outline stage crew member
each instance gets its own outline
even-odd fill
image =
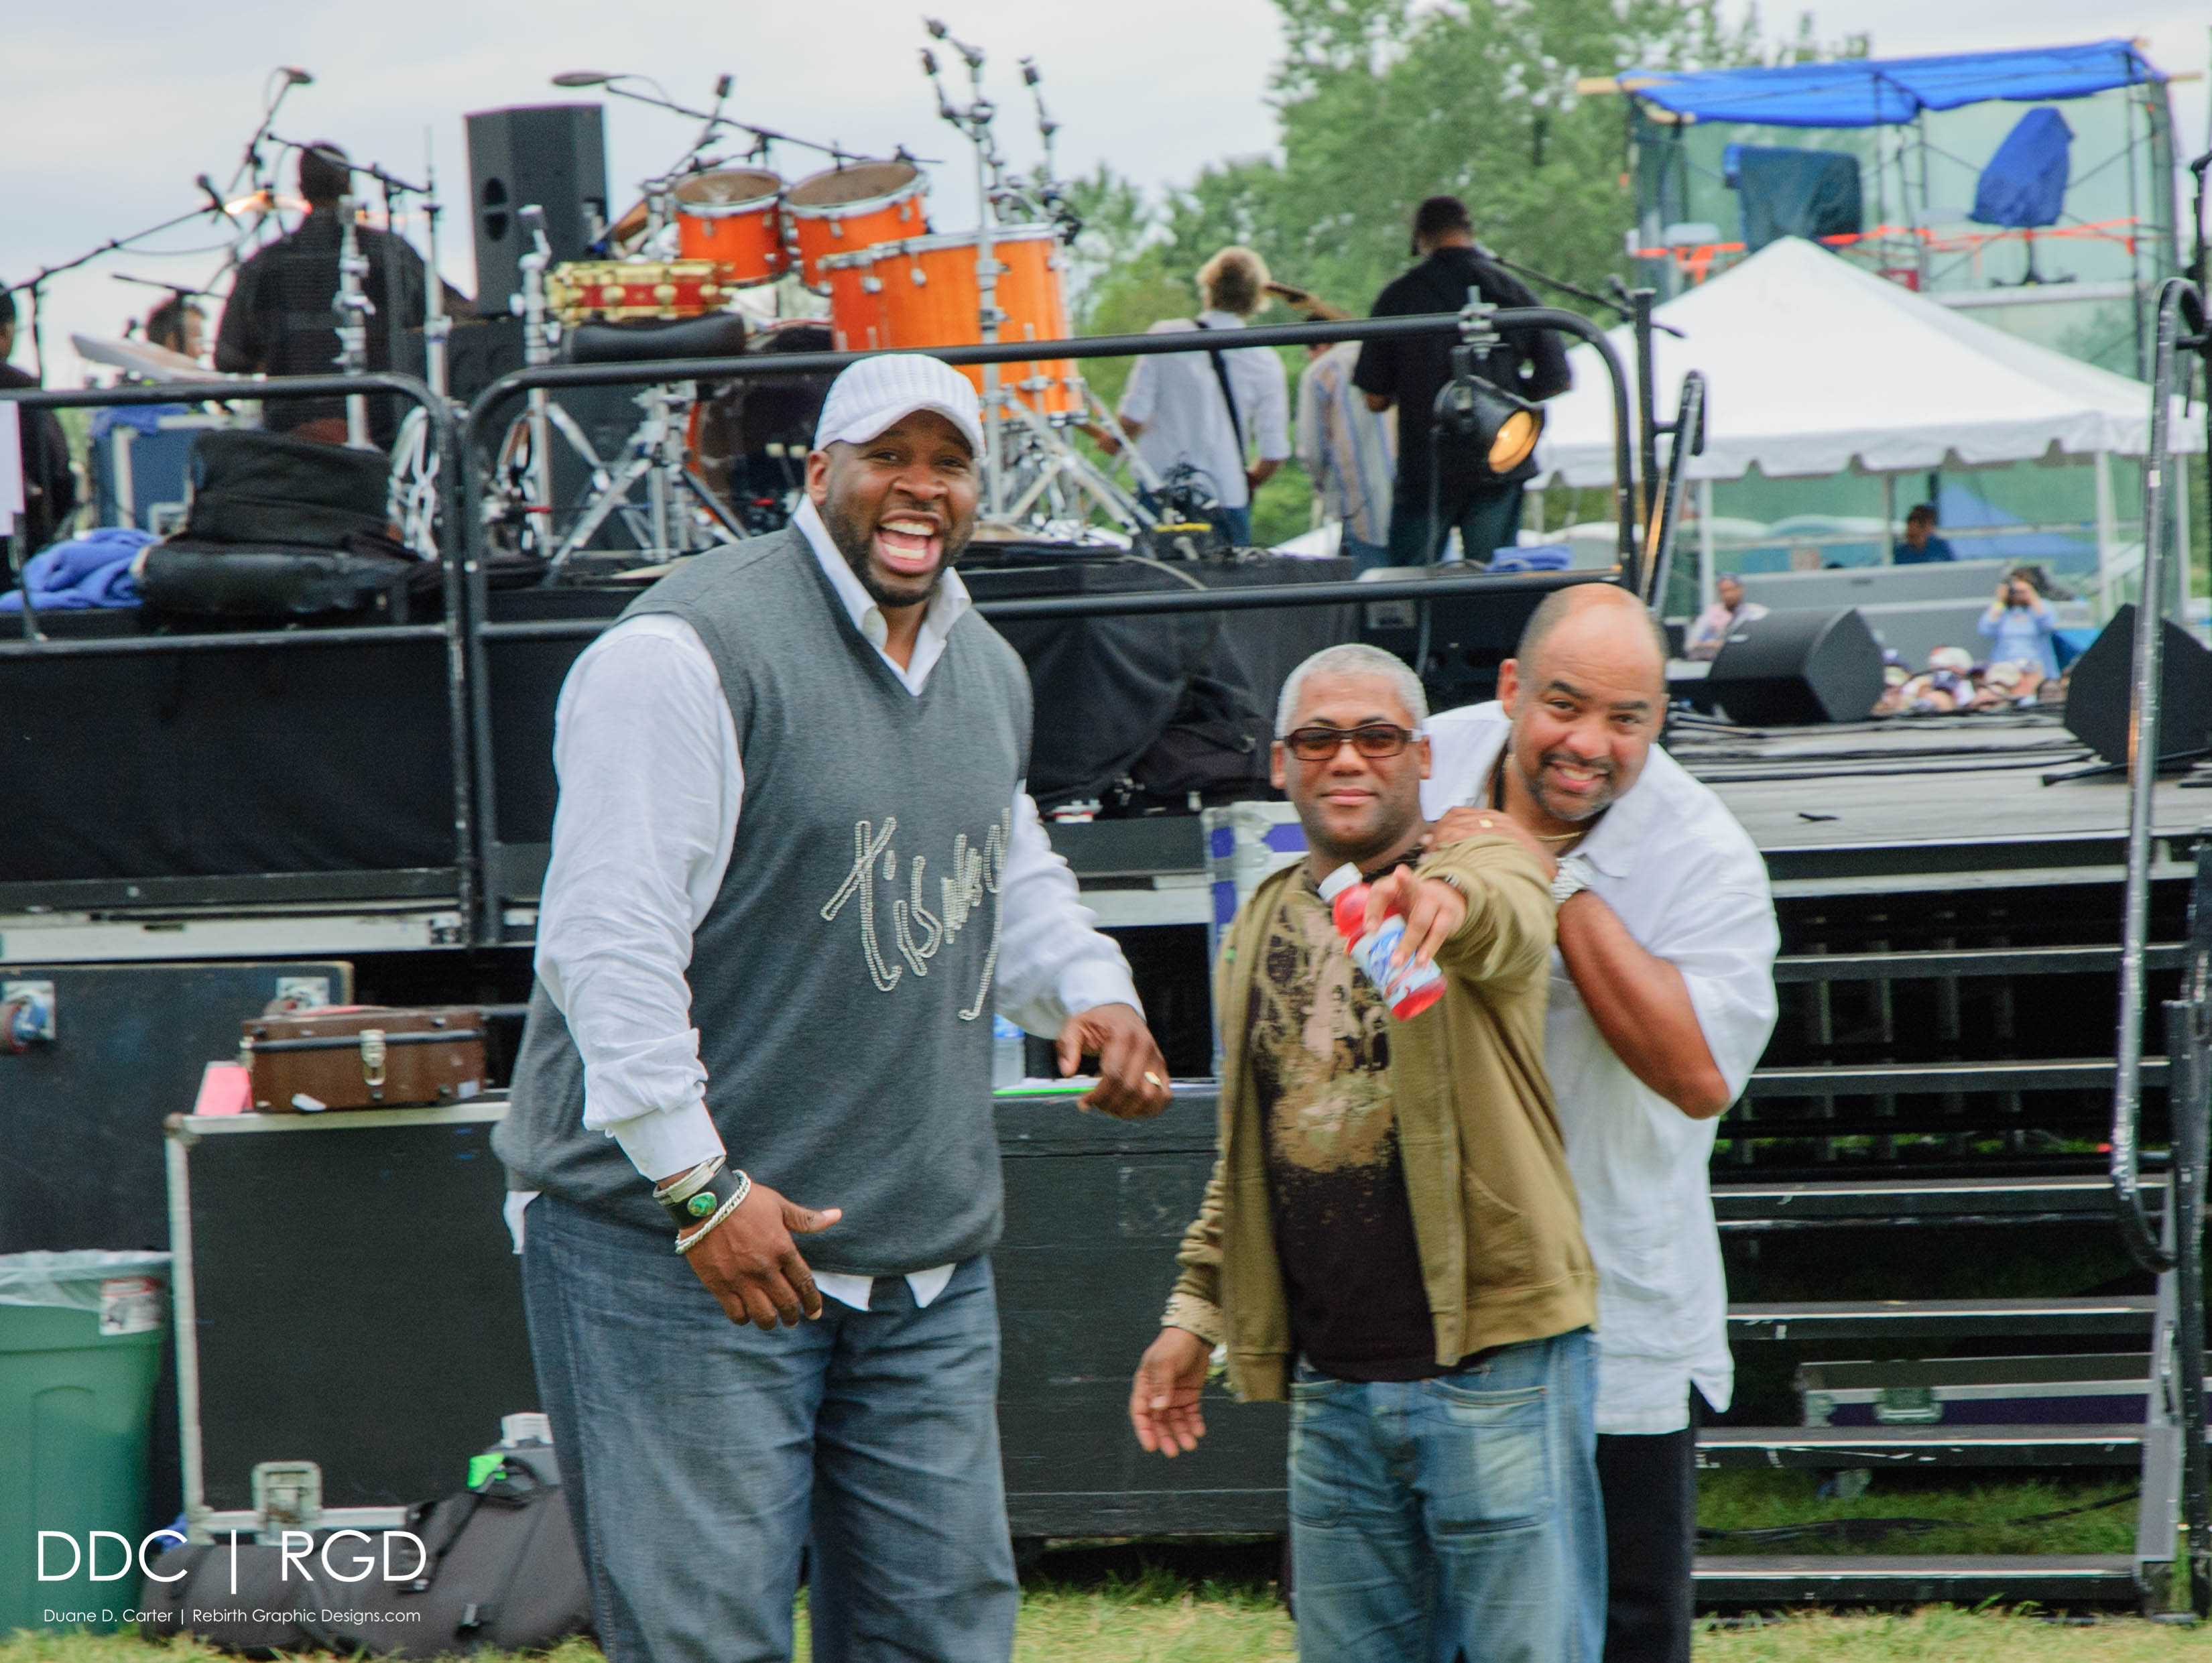
[[[1451,374],[1452,337],[1440,335],[1365,342],[1354,378],[1374,410],[1398,410],[1398,466],[1389,541],[1391,564],[1420,566],[1437,559],[1452,529],[1458,528],[1466,560],[1486,565],[1496,549],[1514,545],[1521,520],[1524,482],[1535,472],[1533,458],[1504,476],[1492,472],[1470,440],[1437,428],[1434,401]],[[1382,289],[1372,309],[1376,318],[1458,312],[1468,303],[1471,290],[1499,307],[1522,307],[1537,304],[1530,292],[1476,246],[1467,208],[1457,197],[1439,195],[1420,203],[1412,225],[1413,248],[1421,262]],[[1495,384],[1532,401],[1547,398],[1569,388],[1572,377],[1558,336],[1544,331],[1508,330],[1478,371]]]
[[[231,374],[330,375],[340,373],[334,300],[339,292],[342,234],[337,204],[349,191],[350,167],[343,149],[325,141],[299,151],[296,181],[310,211],[295,230],[253,255],[240,267],[217,331],[214,367]],[[377,372],[392,368],[391,346],[395,331],[422,326],[424,270],[420,256],[403,238],[380,228],[356,226],[357,246],[368,267],[361,282],[374,310],[366,322],[368,367]],[[268,400],[263,422],[271,431],[309,430],[301,435],[343,443],[346,436],[343,399]],[[371,438],[387,447],[396,434],[398,419],[391,395],[372,395],[368,401]],[[449,315],[466,315],[473,305],[448,286],[445,303]]]
[[[1559,911],[1544,1051],[1598,1283],[1597,1465],[1605,1499],[1609,1590],[1605,1663],[1688,1663],[1695,1522],[1693,1391],[1717,1411],[1729,1406],[1734,1375],[1725,1333],[1726,1290],[1707,1177],[1718,1117],[1741,1092],[1774,1025],[1777,926],[1762,858],[1717,797],[1655,745],[1664,711],[1664,645],[1647,610],[1622,589],[1593,585],[1556,592],[1538,608],[1500,677],[1498,701],[1442,713],[1430,724],[1435,764],[1423,794],[1441,841],[1462,835],[1502,812],[1544,848]]]
[[[981,429],[974,387],[937,359],[897,355],[851,366],[830,387],[793,527],[690,561],[648,591],[577,661],[560,696],[555,744],[561,787],[536,955],[538,979],[497,1149],[519,1193],[526,1302],[536,1364],[592,1583],[599,1642],[612,1661],[788,1659],[802,1546],[811,1545],[812,1654],[823,1660],[1007,1659],[1018,1602],[994,1420],[1000,1339],[989,1255],[1001,1227],[1001,1183],[989,1087],[994,1011],[1102,1060],[1086,1104],[1127,1118],[1158,1114],[1170,1096],[1121,951],[1095,929],[1024,789],[1032,707],[1023,661],[978,614],[951,566],[975,528]]]
[[[1500,815],[1425,853],[1419,792],[1430,764],[1421,685],[1401,661],[1372,647],[1341,645],[1310,658],[1286,683],[1273,768],[1297,810],[1310,856],[1263,881],[1231,926],[1216,974],[1222,1065],[1219,1153],[1159,1334],[1138,1367],[1129,1411],[1141,1446],[1173,1457],[1204,1434],[1199,1399],[1212,1347],[1224,1347],[1230,1387],[1244,1399],[1291,1399],[1289,1513],[1301,1655],[1317,1660],[1422,1663],[1462,1654],[1494,1663],[1595,1663],[1601,1624],[1602,1537],[1593,1460],[1595,1282],[1543,1065],[1544,1008],[1553,910],[1534,841]],[[1402,910],[1407,948],[1444,973],[1442,999],[1408,1020],[1392,1017],[1335,931],[1318,883],[1348,862],[1371,883],[1367,917]]]
[[[19,414],[25,507],[15,528],[24,558],[38,552],[67,530],[78,500],[65,434],[52,410],[22,410]],[[33,388],[41,385],[39,378],[10,364],[17,329],[17,311],[13,294],[0,282],[0,387]],[[0,586],[14,581],[6,574],[6,538],[0,537]]]

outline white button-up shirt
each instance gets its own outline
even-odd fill
[[[1687,1424],[1687,1388],[1693,1383],[1717,1411],[1729,1407],[1734,1372],[1726,1338],[1726,1287],[1707,1174],[1719,1120],[1694,1120],[1640,1082],[1607,1045],[1555,950],[1549,990],[1546,1056],[1599,1285],[1597,1430],[1637,1436],[1677,1431]],[[1749,838],[1714,793],[1655,745],[1636,784],[1613,804],[1578,850],[1596,874],[1590,886],[1641,946],[1680,971],[1709,1049],[1732,1094],[1740,1093],[1771,1035],[1778,1011],[1771,970],[1779,940],[1764,861]],[[1510,729],[1502,707],[1494,701],[1431,718],[1432,775],[1423,786],[1423,810],[1432,819],[1457,804],[1487,803],[1492,773]]]
[[[558,696],[554,749],[561,788],[540,910],[534,969],[567,1021],[585,1066],[585,1126],[614,1136],[641,1174],[658,1180],[724,1150],[708,1108],[687,976],[694,935],[726,880],[745,786],[732,715],[710,654],[689,623],[657,613],[619,622],[579,656]],[[1027,791],[1018,788],[1000,900],[1003,926],[993,987],[996,1011],[1033,1033],[1053,1035],[1070,1014],[1110,1002],[1141,1008],[1120,948],[1097,931],[1066,861],[1054,852]],[[883,656],[910,694],[919,695],[971,600],[957,572],[948,572],[928,606],[908,665]],[[794,519],[857,628],[882,654],[887,624],[808,501]],[[817,1274],[824,1291],[865,1309],[869,1278]],[[910,1277],[921,1303],[940,1291],[950,1266]],[[514,1199],[507,1215],[519,1236],[523,1200]]]
[[[1283,461],[1291,455],[1286,371],[1273,349],[1234,346],[1232,332],[1244,327],[1243,319],[1210,308],[1198,318],[1162,320],[1147,332],[1194,332],[1200,326],[1231,337],[1216,343],[1235,399],[1245,446],[1241,447],[1208,353],[1196,350],[1144,356],[1136,361],[1119,409],[1121,417],[1145,424],[1135,442],[1139,455],[1162,476],[1185,462],[1202,474],[1224,508],[1249,506],[1245,448],[1255,448],[1259,460]]]

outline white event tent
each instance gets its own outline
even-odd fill
[[[1682,332],[1654,336],[1654,379],[1661,420],[1672,419],[1685,372],[1694,367],[1706,378],[1709,414],[1704,452],[1688,462],[1686,478],[1701,483],[1701,520],[1710,521],[1710,481],[1741,478],[1755,465],[1767,477],[1830,476],[1853,466],[1875,476],[2031,460],[2057,452],[2094,458],[2100,567],[2110,567],[2116,538],[2110,458],[2143,458],[2148,446],[2149,387],[1997,330],[1853,265],[1804,240],[1784,239],[1656,309],[1655,317]],[[1556,481],[1577,487],[1608,485],[1613,479],[1613,405],[1607,376],[1595,349],[1586,344],[1571,350],[1574,388],[1547,403],[1536,483]],[[2203,450],[2203,428],[2176,403],[2168,442],[2174,452]],[[1632,409],[1635,358],[1632,331],[1623,325],[1607,335],[1630,376]],[[1709,548],[1702,581],[1711,583]]]

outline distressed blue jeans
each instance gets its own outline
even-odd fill
[[[1408,1383],[1352,1383],[1322,1375],[1301,1363],[1291,1384],[1289,1506],[1300,1658],[1310,1663],[1599,1663],[1604,1633],[1606,1565],[1604,1525],[1595,1465],[1595,1354],[1587,1329],[1500,1349],[1480,1363],[1449,1376]]]
[[[866,1313],[826,1300],[820,1320],[769,1332],[730,1322],[665,1238],[542,1195],[527,1211],[523,1277],[534,1361],[592,1595],[600,1645],[611,1663],[765,1663],[790,1658],[801,1549],[811,1543],[811,1655],[823,1663],[931,1659],[932,1663],[1006,1663],[1019,1596],[1008,1534],[995,1414],[1000,1340],[988,1259],[964,1262],[927,1308],[918,1308],[903,1278],[878,1278]]]

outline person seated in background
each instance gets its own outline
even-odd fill
[[[1957,557],[1948,540],[1934,535],[1937,513],[1932,504],[1923,502],[1911,508],[1905,518],[1904,537],[1893,545],[1892,564],[1898,565],[1952,561]]]
[[[1353,559],[1361,572],[1389,563],[1388,543],[1395,470],[1396,413],[1375,411],[1352,381],[1361,348],[1354,342],[1310,343],[1307,349],[1309,362],[1299,376],[1296,401],[1295,453],[1311,480],[1321,515],[1340,525],[1340,556]],[[1307,322],[1338,322],[1350,317],[1345,311],[1287,285],[1270,284],[1270,290],[1298,308]]]
[[[1694,618],[1686,635],[1685,657],[1693,660],[1710,660],[1717,657],[1730,633],[1741,626],[1768,616],[1770,609],[1747,599],[1741,579],[1733,574],[1723,574],[1716,580],[1717,603]]]
[[[186,295],[173,294],[148,315],[142,328],[146,342],[190,358],[199,359],[204,349],[204,314]]]
[[[2026,570],[2017,568],[1998,584],[1993,602],[1978,622],[1978,632],[1990,643],[1990,661],[2033,665],[2045,679],[2054,678],[2058,675],[2053,638],[2057,625],[2056,614]]]

